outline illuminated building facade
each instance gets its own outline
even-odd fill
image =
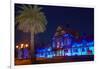
[[[86,37],[87,38],[82,38],[82,35],[81,38],[77,38],[77,36],[72,33],[68,32],[67,32],[64,30],[59,26],[57,29],[57,30],[53,38],[52,37],[52,42],[50,46],[48,47],[42,48],[38,48],[37,51],[36,57],[39,58],[51,58],[60,57],[75,56],[90,55],[94,55],[94,42],[92,38],[90,39]]]

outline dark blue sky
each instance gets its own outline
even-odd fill
[[[46,27],[46,31],[44,33],[38,34],[40,35],[36,38],[39,40],[43,40],[41,41],[46,40],[48,41],[51,40],[51,39],[55,32],[57,27],[60,25],[63,25],[66,29],[68,24],[69,24],[69,28],[73,30],[77,30],[78,32],[88,34],[86,35],[94,34],[94,9],[92,8],[88,8],[72,7],[67,7],[51,6],[46,6],[38,5],[43,8],[42,11],[44,12],[47,19],[48,23]],[[16,36],[15,37],[16,42],[23,40],[26,38],[26,40],[29,35],[26,34],[20,31],[15,28],[16,29],[15,32]],[[20,4],[15,4],[15,14],[18,15],[17,13],[19,9],[20,10],[18,7],[23,6]]]

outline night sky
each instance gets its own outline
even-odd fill
[[[68,27],[69,28],[73,30],[77,30],[78,32],[83,33],[89,35],[94,34],[94,9],[92,8],[72,7],[68,7],[52,6],[48,6],[38,5],[43,8],[42,11],[44,12],[48,22],[47,27],[46,25],[46,30],[42,33],[36,35],[36,37],[37,41],[41,42],[45,41],[43,42],[49,42],[53,36],[55,32],[57,27],[60,25],[64,26],[66,28]],[[17,28],[17,24],[15,27],[15,43],[25,40],[30,39],[30,34],[28,33],[23,33],[23,32],[18,30]],[[15,16],[18,15],[18,10],[20,10],[20,9],[19,7],[23,5],[20,4],[15,4]],[[69,24],[69,27],[68,26]]]

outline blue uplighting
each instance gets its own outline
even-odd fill
[[[37,57],[48,58],[52,58],[58,56],[74,56],[89,55],[94,55],[94,41],[88,41],[88,39],[81,39],[81,42],[74,41],[72,35],[68,34],[64,34],[61,38],[58,39],[53,37],[52,44],[51,45],[53,46],[48,47],[44,49],[45,48],[39,49],[36,51],[40,54],[37,54]]]

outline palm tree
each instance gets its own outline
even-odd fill
[[[41,32],[44,32],[46,28],[45,25],[46,27],[47,23],[46,17],[42,11],[41,13],[42,8],[35,5],[34,6],[30,5],[22,5],[21,10],[18,11],[19,15],[16,16],[16,22],[18,26],[17,27],[18,29],[24,32],[29,32],[31,35],[30,39],[31,37],[30,41],[31,45],[31,58],[35,58],[34,42],[34,35]]]

